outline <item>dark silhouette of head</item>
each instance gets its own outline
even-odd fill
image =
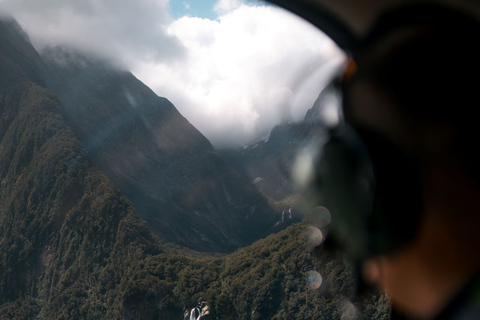
[[[477,150],[479,111],[478,92],[480,85],[480,47],[477,40],[480,34],[480,23],[467,13],[436,5],[417,5],[400,8],[384,15],[354,53],[356,71],[343,81],[345,121],[360,133],[371,156],[376,173],[375,203],[381,203],[381,218],[395,222],[385,224],[387,234],[401,237],[402,231],[409,235],[384,252],[370,252],[370,257],[363,260],[366,277],[389,293],[395,305],[408,314],[427,319],[439,313],[458,291],[469,282],[480,269],[480,259],[477,253],[480,248],[479,226],[480,222],[480,154]],[[419,199],[408,209],[397,210],[402,200]],[[399,153],[389,153],[388,148],[381,148],[393,144]],[[395,161],[403,155],[413,163]],[[409,186],[418,184],[418,189],[413,194]],[[403,170],[406,174],[392,174]],[[386,142],[376,143],[383,138]]]

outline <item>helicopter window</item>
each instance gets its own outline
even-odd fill
[[[323,244],[331,218],[328,208],[316,207],[317,219],[308,229],[303,222],[300,192],[296,183],[308,183],[311,162],[327,127],[337,124],[341,117],[337,92],[328,85],[342,68],[346,54],[318,29],[283,9],[258,1],[221,0],[217,1],[119,1],[49,2],[1,0],[0,63],[11,79],[22,79],[27,89],[12,81],[1,81],[0,130],[2,163],[0,169],[0,258],[0,310],[16,315],[91,318],[167,317],[189,319],[316,319],[321,315],[353,319],[361,312],[366,318],[388,319],[389,299],[376,293],[361,303],[352,302],[356,284],[353,265],[326,250],[315,256],[310,252]]]

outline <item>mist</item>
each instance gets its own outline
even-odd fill
[[[330,39],[317,29],[294,15],[273,6],[265,6],[258,3],[245,3],[239,0],[219,0],[212,9],[218,14],[215,20],[190,16],[174,18],[170,12],[170,1],[140,0],[136,1],[114,0],[99,1],[27,0],[0,0],[0,10],[13,16],[27,32],[37,50],[53,45],[65,46],[107,59],[126,68],[158,94],[170,100],[184,116],[217,147],[241,146],[267,136],[272,127],[281,122],[299,121],[313,104],[323,87],[328,83],[343,59],[343,54]]]

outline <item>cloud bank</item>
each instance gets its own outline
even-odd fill
[[[129,68],[138,78],[149,86],[159,95],[170,99],[182,114],[217,146],[231,146],[245,144],[266,135],[272,127],[282,121],[300,120],[312,105],[321,90],[342,59],[341,51],[323,34],[312,26],[291,14],[275,7],[247,4],[239,0],[219,0],[213,8],[219,17],[214,20],[185,16],[175,20],[170,14],[168,0],[103,0],[66,1],[62,0],[0,0],[0,8],[14,16],[30,36],[34,45],[39,49],[46,45],[64,45],[112,59]]]
[[[7,12],[13,16],[22,26],[29,35],[35,47],[39,49],[47,45],[64,45],[85,52],[109,58],[121,63],[128,67],[136,61],[164,62],[180,58],[184,53],[184,49],[181,43],[174,37],[169,36],[165,31],[173,20],[169,14],[169,0],[138,0],[134,1],[126,0],[84,0],[80,1],[64,0],[0,0],[0,10]]]

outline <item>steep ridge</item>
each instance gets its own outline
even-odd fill
[[[98,171],[88,159],[76,137],[62,119],[60,102],[54,94],[31,80],[30,71],[42,67],[35,65],[39,60],[29,60],[31,50],[6,51],[4,47],[29,46],[23,39],[4,37],[7,26],[0,21],[1,40],[0,59],[0,272],[0,318],[27,319],[38,317],[48,319],[96,318],[110,314],[110,318],[119,318],[124,301],[120,295],[117,305],[111,302],[112,297],[99,293],[122,284],[122,276],[139,257],[148,253],[160,253],[161,249],[142,221],[138,219],[130,204],[102,173]],[[72,305],[72,297],[82,297],[82,304]],[[23,71],[22,61],[28,61],[27,72]],[[116,271],[109,274],[108,268]]]
[[[46,72],[46,68],[40,56],[31,44],[29,37],[23,30],[16,20],[8,16],[3,16],[0,11],[0,21],[2,22],[0,25],[0,52],[12,62],[17,65],[22,66],[22,71],[24,74],[35,82],[41,85],[45,85],[44,76]]]
[[[92,160],[132,202],[136,209],[152,230],[165,239],[197,250],[227,252],[248,244],[267,234],[274,223],[274,213],[262,196],[220,158],[208,140],[183,117],[167,99],[158,97],[130,73],[114,67],[103,61],[87,58],[76,53],[59,47],[53,47],[42,53],[49,66],[48,84],[57,94],[65,107],[62,112],[66,120],[83,143],[88,155]]]

